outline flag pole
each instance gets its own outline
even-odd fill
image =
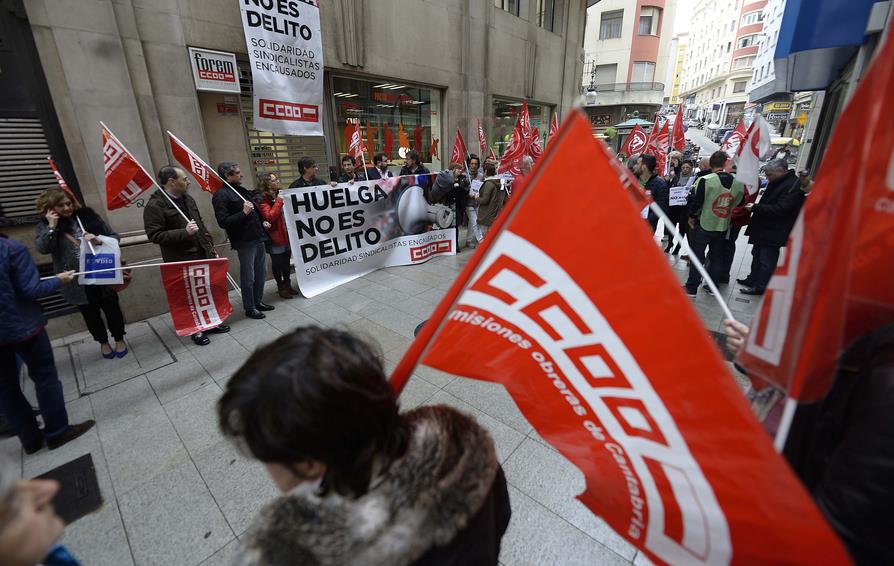
[[[82,233],[86,233],[86,231],[80,218],[75,213],[75,217],[80,228],[82,232]],[[91,242],[85,238],[84,238],[86,242],[87,242],[92,254],[95,256],[96,254],[95,248]]]
[[[691,265],[695,267],[704,280],[727,319],[736,321],[727,303],[725,302],[713,280],[708,274],[705,268],[692,251],[688,243],[679,232],[657,203],[653,200],[649,205],[650,210],[656,214],[662,222],[666,230],[670,230],[671,234],[679,238],[680,244],[683,248],[684,252],[688,253]]]
[[[212,168],[194,152],[180,139],[168,130],[166,130],[166,133],[173,138],[197,158],[201,164],[209,170],[235,193],[244,202],[249,202],[227,181],[216,173],[213,168]]]
[[[787,396],[780,422],[774,441],[774,447],[778,453],[782,453],[785,446],[796,409],[798,404],[796,399]]]

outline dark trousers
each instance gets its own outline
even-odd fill
[[[693,254],[705,267],[710,277],[717,282],[721,275],[722,261],[713,261],[705,263],[706,249],[712,258],[721,258],[723,253],[724,237],[725,232],[706,231],[698,225],[689,231],[687,237]],[[689,292],[696,292],[703,279],[694,265],[690,265],[689,276],[685,285]]]
[[[86,323],[88,330],[95,341],[101,343],[108,343],[109,332],[116,341],[123,341],[125,333],[125,321],[120,306],[117,293],[111,291],[103,286],[84,286],[87,297],[88,305],[77,305]],[[101,314],[105,314],[105,323]],[[105,324],[108,323],[108,331]]]
[[[28,367],[30,377],[34,383],[39,407],[44,421],[46,437],[51,438],[67,432],[69,423],[64,401],[62,385],[58,378],[50,340],[45,330],[41,329],[37,335],[25,341],[0,347],[0,408],[5,415],[12,429],[18,436],[23,446],[31,448],[42,443],[42,437],[32,408],[22,392],[18,379],[16,353],[20,356]]]
[[[264,285],[266,276],[266,253],[264,241],[257,242],[244,245],[236,249],[240,263],[240,281],[242,301],[245,311],[251,311],[256,309],[258,304],[262,302]]]
[[[290,264],[291,252],[287,250],[284,252],[276,254],[270,254],[271,260],[271,266],[273,277],[277,283],[290,282],[291,269]]]
[[[678,248],[682,245],[682,238],[686,236],[688,229],[688,208],[685,206],[675,206],[669,208],[668,216],[672,223],[677,226],[681,239],[677,244]],[[668,242],[665,251],[670,251],[672,247],[674,238],[672,234],[668,234]]]
[[[752,283],[752,287],[757,290],[761,291],[765,290],[774,271],[778,262],[781,247],[775,246],[768,246],[754,244],[752,251],[752,261],[751,272],[748,278]]]
[[[730,228],[728,233],[724,238],[722,250],[722,256],[721,265],[718,274],[719,280],[715,281],[718,283],[729,283],[731,276],[731,272],[736,250],[736,242],[740,233],[741,227]],[[709,258],[709,262],[713,262],[713,258]]]

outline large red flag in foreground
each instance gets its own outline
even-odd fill
[[[568,116],[544,159],[537,164],[395,370],[392,382],[398,390],[423,355],[426,365],[460,375],[503,384],[537,431],[585,474],[587,487],[579,499],[655,562],[671,564],[847,564],[848,557],[808,495],[770,443],[695,312],[639,216],[639,203],[623,187],[607,150],[592,137],[591,124],[578,109]],[[578,182],[580,162],[600,181],[575,194],[574,208],[555,198],[555,190]],[[590,243],[583,251],[581,226],[610,226],[614,238]],[[674,320],[674,332],[668,333],[658,320]],[[555,221],[551,230],[542,229],[545,216]],[[606,261],[593,262],[594,254]]]
[[[627,157],[629,157],[635,154],[642,154],[646,149],[648,141],[648,136],[640,125],[638,123],[627,137],[620,151]]]
[[[174,159],[190,173],[195,178],[201,189],[213,194],[223,186],[224,182],[215,171],[187,146],[169,131],[167,131],[169,142]]]
[[[670,138],[671,138],[671,146],[674,150],[683,151],[685,144],[684,127],[682,113],[682,104],[680,104],[676,115]]]
[[[144,192],[153,186],[153,181],[132,155],[103,123],[102,129],[104,168],[107,198],[107,209],[112,210],[124,207],[132,203]]]
[[[468,152],[466,145],[459,128],[457,128],[454,142],[450,158],[450,164],[456,163],[461,165],[465,163]]]
[[[226,278],[228,263],[227,258],[213,259],[161,264],[161,274],[173,322],[178,335],[185,336],[208,330],[218,326],[234,311],[229,301]]]
[[[807,401],[822,399],[832,383],[839,355],[855,338],[877,327],[894,322],[894,194],[894,115],[889,111],[894,103],[894,42],[890,37],[879,51],[837,124],[816,182],[795,225],[785,251],[764,296],[740,361],[750,373],[785,388],[791,398]]]

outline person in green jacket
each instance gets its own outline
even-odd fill
[[[495,178],[496,172],[496,164],[492,161],[487,161],[484,166],[486,180],[481,187],[477,201],[479,207],[478,216],[478,223],[483,236],[487,231],[495,220],[502,209],[506,199],[507,193],[502,187],[499,179]]]
[[[732,217],[732,211],[744,198],[745,186],[723,169],[729,157],[724,151],[716,151],[711,156],[709,162],[712,172],[700,178],[697,182],[694,196],[690,206],[689,223],[690,230],[687,235],[692,253],[705,266],[706,248],[713,258],[723,257],[724,236],[729,230]],[[703,278],[694,266],[690,265],[689,276],[684,288],[689,297],[695,297]],[[722,279],[723,261],[711,261],[707,266],[708,275],[715,281]],[[703,289],[710,294],[710,289],[705,285]]]

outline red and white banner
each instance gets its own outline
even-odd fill
[[[855,95],[838,120],[818,176],[762,300],[760,308],[739,361],[754,376],[778,385],[788,392],[789,397],[803,401],[821,400],[831,386],[840,353],[860,335],[894,321],[894,157],[894,122],[890,109],[894,101],[894,42],[889,38],[860,82]]]
[[[69,197],[74,204],[79,204],[79,201],[57,168],[52,156],[47,156],[47,159],[54,175],[59,186]]]
[[[769,126],[761,115],[757,114],[738,148],[736,162],[737,169],[736,178],[744,184],[749,194],[754,194],[760,189],[759,176],[762,158],[770,148],[770,137]]]
[[[233,310],[228,298],[227,279],[228,260],[224,258],[170,263],[160,265],[162,280],[168,300],[169,307],[176,332],[179,336],[187,336],[214,328],[223,323]]]
[[[131,204],[144,192],[153,186],[154,182],[133,156],[104,124],[102,124],[104,170],[106,186],[107,206],[108,210],[123,208]]]
[[[195,178],[201,189],[213,194],[224,185],[224,181],[219,177],[217,173],[185,144],[169,131],[167,131],[168,139],[174,159],[188,172]]]
[[[685,148],[684,126],[682,114],[682,104],[679,104],[671,134],[671,146],[674,150],[681,151]]]
[[[590,121],[577,109],[564,120],[556,141],[524,182],[393,373],[392,383],[398,391],[422,356],[424,364],[450,373],[503,384],[537,432],[583,472],[587,488],[578,498],[654,562],[664,564],[848,564],[848,556],[808,494],[772,446],[692,306],[680,290],[679,281],[644,227],[636,201],[622,186],[607,150],[593,138]],[[599,181],[576,193],[574,208],[555,198],[555,186],[571,186],[579,179],[580,163]],[[610,228],[613,238],[580,248],[580,223]],[[554,229],[543,231],[543,218],[550,218]],[[674,320],[671,333],[659,320]],[[661,301],[644,301],[642,297],[661,297]]]
[[[642,154],[646,149],[648,142],[648,136],[640,125],[638,123],[626,138],[624,144],[621,149],[621,152],[628,158],[635,154]]]
[[[720,150],[726,152],[731,158],[735,157],[738,153],[739,148],[746,137],[747,133],[743,120],[740,118],[734,129],[727,138],[720,146]]]
[[[465,164],[466,158],[468,152],[466,144],[462,136],[459,128],[457,128],[454,142],[450,157],[450,165],[455,163],[461,165]]]
[[[256,130],[292,135],[311,136],[323,136],[323,110],[324,66],[319,7],[317,0],[287,1],[283,0],[245,1],[239,2],[253,83],[253,125]]]

